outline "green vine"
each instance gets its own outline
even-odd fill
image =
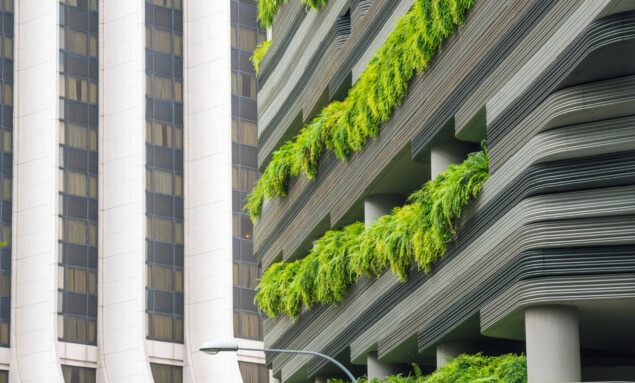
[[[350,287],[361,276],[378,277],[388,268],[403,281],[407,281],[410,265],[414,262],[427,273],[435,261],[441,257],[457,234],[456,225],[464,208],[480,191],[484,182],[489,178],[487,148],[483,143],[483,151],[471,153],[462,164],[453,165],[410,196],[408,204],[393,209],[392,213],[381,217],[367,228],[359,221],[340,230],[331,230],[314,242],[313,247],[305,258],[294,262],[273,264],[263,274],[255,299],[260,309],[273,319],[281,313],[293,318],[298,318],[303,306],[310,308],[316,303],[328,304],[341,302]]]
[[[391,114],[407,94],[409,83],[413,75],[424,70],[446,37],[455,30],[456,26],[463,22],[467,11],[473,4],[475,0],[415,0],[413,7],[399,19],[394,29],[369,63],[343,102],[332,102],[309,124],[305,126],[293,140],[288,141],[278,150],[273,153],[272,159],[249,196],[247,207],[253,222],[260,216],[265,198],[285,197],[289,178],[303,173],[311,180],[317,175],[319,159],[326,150],[332,150],[340,160],[345,161],[352,152],[361,150],[369,137],[375,137],[379,131],[380,124],[389,119]],[[315,4],[322,4],[326,1],[314,0]],[[280,0],[267,2],[279,4]],[[259,5],[264,5],[266,1],[260,1]]]
[[[265,41],[258,44],[250,60],[254,66],[256,74],[258,74],[260,70],[260,63],[262,59],[271,45],[272,40],[267,40],[269,41]]]
[[[273,19],[282,3],[285,3],[289,0],[258,0],[258,18],[260,21],[262,27],[268,28],[272,26]],[[301,0],[303,3],[308,5],[317,10],[317,9],[326,5],[329,0]]]
[[[508,354],[496,357],[488,357],[479,353],[474,355],[461,355],[429,375],[423,376],[417,365],[413,365],[414,373],[407,376],[397,375],[381,379],[374,379],[369,382],[366,378],[357,379],[359,383],[450,383],[472,383],[476,382],[499,383],[527,383],[527,361],[524,355]],[[329,380],[329,383],[348,383],[342,379]]]

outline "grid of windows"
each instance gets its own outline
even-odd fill
[[[183,168],[183,23],[182,4],[180,0],[146,0],[145,8],[146,28],[146,207],[147,228],[146,239],[147,259],[146,303],[147,323],[147,338],[156,340],[183,343],[184,285]]]
[[[269,383],[269,371],[265,365],[245,362],[239,362],[239,366],[243,382],[248,383]]]
[[[98,163],[97,142],[98,114],[98,0],[60,0],[59,16],[60,20],[59,98],[59,179],[58,322],[59,340],[87,344],[96,344],[97,314],[97,221],[98,217],[97,184]],[[72,376],[83,377],[86,373],[73,371]],[[88,382],[87,378],[77,378],[77,382]]]
[[[257,168],[257,136],[256,79],[253,66],[249,60],[257,44],[265,39],[265,31],[259,28],[256,21],[257,11],[255,1],[231,0],[231,29],[232,63],[231,81],[232,91],[232,147],[233,229],[233,268],[234,334],[238,337],[262,339],[262,320],[254,303],[255,291],[260,275],[260,271],[253,253],[252,233],[254,229],[249,218],[243,211],[245,198],[253,187],[259,176]]]
[[[154,382],[157,383],[183,383],[183,371],[182,367],[178,366],[166,365],[152,363],[150,364]]]
[[[82,367],[62,365],[62,372],[64,379],[64,383],[96,383],[96,369]],[[2,382],[1,378],[0,382]]]
[[[10,305],[11,249],[12,199],[12,165],[13,99],[13,25],[14,21],[13,0],[0,0],[0,64],[0,194],[0,215],[1,223],[0,240],[5,244],[0,250],[0,347],[9,347]]]

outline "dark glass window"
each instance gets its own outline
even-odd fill
[[[59,89],[60,114],[59,133],[60,141],[59,240],[59,270],[58,303],[59,339],[63,341],[96,345],[97,313],[97,193],[98,82],[97,71],[98,63],[97,0],[61,0],[60,5],[60,66]],[[91,382],[91,370],[69,367],[64,370],[66,382]]]
[[[183,343],[184,284],[183,275],[183,244],[184,240],[183,197],[183,72],[182,47],[183,18],[180,0],[146,0],[146,99],[147,105],[145,133],[146,137],[146,205],[147,227],[146,243],[147,249],[147,278],[146,289],[147,337],[154,340]],[[161,382],[178,381],[165,378],[173,372],[161,372],[170,366],[153,365],[153,373],[161,374]]]
[[[183,376],[182,367],[178,366],[165,365],[159,364],[151,363],[151,369],[153,377],[155,383],[183,383]]]
[[[253,300],[260,275],[260,270],[253,255],[253,226],[249,218],[243,210],[244,200],[253,187],[259,176],[257,168],[257,111],[255,98],[257,91],[255,74],[249,58],[258,43],[265,39],[265,31],[257,27],[255,2],[245,1],[232,1],[231,26],[232,60],[232,134],[233,216],[233,238],[234,330],[234,336],[255,339],[262,339],[262,321]],[[258,372],[259,365],[241,364],[241,371],[246,382],[259,382],[250,377],[248,381],[246,376],[260,376]],[[251,366],[255,366],[255,372],[250,372]]]
[[[260,364],[251,363],[239,361],[239,366],[242,378],[244,383],[269,383],[269,371],[264,365]]]
[[[62,365],[62,371],[65,383],[96,383],[96,369],[82,367]],[[2,382],[1,378],[0,382]]]
[[[0,2],[0,20],[4,21],[5,28],[0,28],[0,68],[2,68],[0,82],[0,221],[0,240],[5,246],[0,248],[0,347],[9,347],[9,342],[11,283],[11,239],[12,217],[12,167],[13,153],[12,149],[13,137],[13,59],[14,55],[13,22],[14,17],[12,0]],[[0,383],[6,382],[5,372],[0,372]]]

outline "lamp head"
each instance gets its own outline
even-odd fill
[[[211,355],[215,355],[220,352],[224,352],[229,351],[234,352],[238,350],[238,346],[236,343],[219,341],[209,341],[204,343],[204,344],[200,346],[199,350]]]

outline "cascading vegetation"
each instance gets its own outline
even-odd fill
[[[258,74],[260,70],[260,63],[265,54],[269,48],[271,44],[272,40],[270,40],[259,43],[253,54],[253,55],[250,59],[250,60],[254,66],[254,67],[256,74]]]
[[[465,206],[479,193],[485,181],[489,178],[487,146],[483,143],[483,151],[471,153],[462,164],[452,165],[409,197],[409,204],[394,209],[390,214],[381,217],[367,228],[359,221],[340,230],[332,230],[316,241],[306,258],[293,262],[272,264],[263,274],[255,299],[260,309],[273,319],[283,313],[294,319],[298,317],[304,304],[309,309],[316,303],[325,304],[341,302],[350,287],[360,276],[378,277],[388,268],[403,281],[407,280],[410,266],[414,262],[427,273],[435,261],[443,255],[451,242],[457,235],[457,223]]]
[[[474,355],[460,355],[445,366],[438,369],[430,375],[423,376],[419,368],[413,364],[414,373],[407,376],[397,375],[381,379],[374,379],[369,382],[366,378],[357,379],[359,383],[471,383],[477,382],[498,383],[527,383],[527,372],[526,357],[522,355],[507,354],[497,357],[487,357],[479,353]],[[329,383],[348,383],[342,379],[329,380]]]
[[[258,18],[262,26],[266,28],[271,27],[274,17],[282,3],[285,3],[289,0],[258,0]],[[310,6],[314,9],[317,9],[326,5],[329,0],[301,0],[301,2]]]
[[[249,196],[247,207],[253,222],[259,217],[265,199],[285,196],[289,179],[302,173],[312,180],[317,175],[319,159],[326,150],[331,150],[340,160],[345,161],[352,152],[361,150],[369,137],[375,137],[379,131],[380,124],[389,119],[391,114],[407,94],[409,83],[414,74],[424,70],[446,37],[455,30],[456,26],[463,22],[467,11],[473,4],[475,0],[416,0],[411,9],[399,19],[394,29],[364,70],[344,101],[331,103],[309,124],[305,126],[293,140],[288,141],[274,153],[262,176]],[[279,5],[282,0],[259,1],[263,9],[273,9],[275,4]],[[313,0],[316,5],[325,4],[325,0]]]

